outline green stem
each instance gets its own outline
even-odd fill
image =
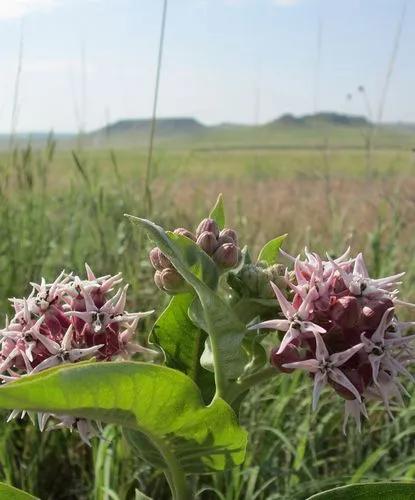
[[[271,366],[265,368],[236,382],[228,387],[223,397],[230,405],[243,393],[248,390],[253,386],[261,382],[269,379],[275,376],[277,372],[275,368]]]
[[[225,370],[226,367],[221,362],[221,358],[220,347],[218,344],[214,331],[210,316],[204,307],[202,299],[200,298],[205,317],[206,324],[209,336],[213,360],[216,392],[215,393],[215,398],[224,398],[226,390],[227,384],[227,380]]]
[[[167,470],[164,471],[167,480],[171,490],[173,500],[192,500],[192,498],[186,479],[184,471],[176,457],[165,444],[160,441],[153,436],[152,439],[162,455],[167,466]]]

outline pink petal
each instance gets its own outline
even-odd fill
[[[45,316],[41,316],[36,322],[30,329],[31,332],[39,332],[40,328],[43,323],[44,319],[45,321]]]
[[[326,385],[327,381],[327,374],[326,372],[322,373],[321,371],[317,371],[315,374],[314,379],[313,395],[312,404],[312,408],[314,412],[317,408],[318,403],[322,389]]]
[[[350,245],[342,255],[335,259],[334,260],[337,264],[341,263],[349,256],[351,249]]]
[[[30,372],[31,374],[36,373],[37,373],[46,369],[56,366],[60,364],[60,362],[56,355],[49,358],[48,358],[43,361],[38,365]]]
[[[412,335],[404,337],[391,338],[385,339],[385,345],[390,346],[398,346],[405,345],[415,340],[415,335]]]
[[[314,334],[316,342],[316,359],[319,361],[325,361],[328,357],[329,359],[329,353],[321,336],[317,331],[313,331]]]
[[[411,381],[411,382],[415,382],[415,380],[411,373],[397,360],[392,357],[393,356],[387,355],[387,359],[395,370],[400,374],[402,374],[408,377]]]
[[[46,413],[38,413],[37,416],[39,429],[42,433],[44,431],[46,424],[50,416],[50,414]]]
[[[40,341],[46,348],[51,354],[55,355],[60,349],[60,348],[59,344],[40,333],[37,333],[33,332],[36,339]]]
[[[66,317],[67,316],[75,316],[81,319],[86,323],[90,323],[92,319],[92,316],[90,312],[72,311],[68,311],[64,313]]]
[[[76,426],[82,441],[91,448],[91,444],[89,439],[91,436],[89,425],[87,421],[85,420],[78,420]]]
[[[89,281],[95,281],[96,279],[96,277],[93,272],[89,265],[86,262],[85,264],[85,268],[87,273],[87,277]]]
[[[125,310],[126,302],[127,292],[129,285],[127,284],[122,291],[121,295],[117,302],[115,303],[114,308],[114,313],[117,314],[122,314]]]
[[[338,367],[342,365],[346,362],[364,346],[364,344],[360,343],[344,351],[339,353],[335,353],[330,356],[330,359],[334,365]]]
[[[62,340],[62,346],[63,350],[67,351],[72,347],[73,333],[73,325],[70,325],[67,330]]]
[[[283,338],[279,347],[277,354],[279,354],[284,351],[288,344],[292,342],[294,339],[298,338],[301,332],[291,326],[290,326]]]
[[[291,319],[295,316],[296,312],[296,311],[292,305],[287,300],[283,294],[275,284],[271,281],[270,284],[273,289],[280,306],[282,311],[284,315],[287,319]]]
[[[322,327],[312,322],[306,321],[302,321],[301,324],[301,332],[304,333],[308,332],[315,333],[313,332],[322,333],[326,333],[326,330]]]
[[[296,258],[292,256],[286,252],[281,248],[280,247],[279,251],[281,254],[282,255],[288,259],[293,262],[295,262]]]
[[[356,398],[360,403],[361,401],[361,397],[357,389],[344,374],[340,369],[336,368],[332,368],[329,372],[329,378],[333,380],[333,381],[349,390]]]
[[[383,342],[386,329],[389,323],[392,321],[394,312],[394,307],[391,307],[385,311],[383,315],[377,328],[373,334],[370,340],[374,343],[379,342]]]
[[[297,284],[301,286],[307,284],[308,282],[305,278],[303,274],[303,270],[301,268],[301,263],[299,257],[297,257],[294,264],[294,270],[296,278]]]
[[[369,359],[371,366],[372,370],[372,374],[373,380],[375,384],[378,384],[378,375],[380,366],[383,356],[384,355],[377,355],[369,354]]]
[[[79,359],[91,356],[95,354],[103,347],[104,347],[104,343],[99,345],[88,348],[82,349],[73,349],[69,351],[69,360],[72,362],[79,360]]]
[[[397,280],[398,280],[404,276],[406,272],[403,272],[398,274],[387,277],[376,279],[372,279],[371,282],[379,286],[381,286],[391,284],[398,284]]]
[[[83,293],[82,294],[85,301],[86,309],[87,312],[96,312],[99,310],[98,309],[93,300],[91,296],[89,291],[82,285],[80,285],[80,287]]]
[[[286,331],[289,329],[291,322],[288,320],[281,320],[275,319],[277,320],[268,320],[248,327],[248,330],[253,330],[265,328],[266,329],[271,329],[281,331]]]
[[[358,275],[359,275],[364,278],[368,278],[369,276],[367,268],[364,261],[362,253],[359,253],[356,258],[353,271],[353,274]]]
[[[311,287],[306,296],[298,310],[298,315],[300,318],[305,320],[308,319],[312,311],[312,302],[317,299],[319,295],[315,287]]]
[[[308,359],[306,360],[288,363],[283,364],[282,366],[283,368],[294,369],[303,369],[310,372],[311,373],[316,373],[319,369],[319,364],[318,360],[314,359]]]
[[[353,400],[345,400],[345,411],[343,425],[343,432],[346,436],[346,427],[349,416],[353,417],[356,423],[357,428],[359,433],[361,433],[361,414],[368,418],[366,409],[363,403],[359,403],[356,399]]]
[[[119,284],[122,280],[122,273],[118,273],[118,274],[114,276],[109,278],[101,285],[101,289],[102,293],[105,293],[109,291],[114,285]]]

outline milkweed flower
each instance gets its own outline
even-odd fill
[[[292,263],[294,272],[285,271],[285,281],[291,293],[284,293],[275,283],[271,284],[284,317],[261,322],[248,328],[255,329],[262,328],[275,330],[282,333],[282,342],[271,350],[270,361],[281,372],[290,373],[297,369],[306,370],[314,380],[312,407],[316,410],[322,388],[328,385],[345,401],[344,431],[349,417],[355,420],[359,429],[361,416],[367,417],[366,403],[371,400],[381,400],[391,417],[391,402],[403,403],[401,394],[407,394],[400,380],[400,375],[415,381],[407,367],[415,358],[411,343],[415,339],[415,335],[406,335],[415,323],[399,321],[396,309],[397,305],[408,304],[398,298],[398,288],[404,273],[377,279],[370,277],[361,253],[354,258],[349,258],[350,250],[335,260],[327,255],[326,259],[305,249],[305,259],[295,258],[282,252]]]
[[[122,274],[97,277],[86,263],[87,279],[62,272],[53,283],[47,283],[43,278],[40,284],[31,283],[32,291],[27,298],[10,298],[15,313],[10,320],[6,317],[6,325],[0,332],[0,378],[4,384],[29,374],[33,374],[58,365],[94,358],[98,361],[109,361],[118,357],[127,358],[136,352],[154,354],[154,352],[134,342],[134,336],[140,319],[150,314],[154,311],[130,313],[126,311],[126,305],[128,285],[122,286]],[[76,428],[86,443],[99,432],[99,424],[84,419],[46,414],[38,414],[38,423],[41,430],[45,429],[47,422],[51,417],[58,422],[53,428]],[[20,412],[15,410],[8,419],[17,417]]]

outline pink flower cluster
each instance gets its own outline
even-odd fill
[[[153,312],[129,313],[125,311],[128,285],[121,287],[122,275],[96,277],[90,268],[86,264],[87,279],[83,280],[77,276],[66,275],[63,271],[54,282],[48,285],[43,278],[41,284],[31,283],[33,288],[29,297],[21,299],[11,298],[15,316],[9,321],[6,317],[6,327],[0,331],[0,377],[3,383],[65,363],[72,363],[94,357],[98,360],[111,360],[118,356],[126,358],[137,352],[150,351],[132,342],[139,319]],[[56,427],[76,427],[86,443],[97,431],[92,422],[65,416],[59,416],[60,422]],[[43,430],[50,414],[38,414],[39,427]],[[20,412],[14,411],[9,418],[14,418]]]
[[[349,259],[349,250],[340,258],[323,260],[318,254],[305,250],[306,260],[283,254],[293,262],[294,272],[285,274],[287,283],[292,291],[289,301],[276,285],[272,284],[284,318],[262,322],[249,328],[269,328],[284,333],[281,344],[271,351],[271,363],[282,372],[289,373],[296,369],[303,369],[310,373],[314,380],[313,399],[313,409],[316,409],[323,386],[330,385],[345,401],[344,430],[350,415],[354,418],[360,431],[362,414],[367,417],[365,403],[371,399],[383,401],[388,414],[392,416],[390,404],[393,399],[402,405],[402,393],[406,393],[399,379],[400,374],[414,381],[406,366],[414,360],[414,351],[409,345],[415,336],[404,336],[415,323],[399,322],[395,308],[398,304],[407,304],[399,300],[397,287],[404,273],[375,280],[369,276],[362,254]]]

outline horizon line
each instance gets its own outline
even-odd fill
[[[170,115],[157,117],[157,122],[168,120],[193,120],[206,128],[210,128],[228,125],[250,127],[258,127],[265,126],[280,120],[285,117],[291,117],[297,119],[312,117],[322,115],[336,115],[349,118],[361,119],[365,120],[368,124],[376,125],[376,121],[371,121],[366,115],[360,114],[347,113],[336,111],[323,110],[312,113],[296,114],[289,112],[282,113],[275,118],[262,122],[257,123],[247,122],[222,121],[211,124],[206,124],[201,120],[194,116],[188,115]],[[137,117],[133,118],[120,118],[110,122],[105,125],[99,127],[86,130],[56,130],[52,127],[48,129],[37,129],[19,131],[14,133],[15,136],[25,136],[33,134],[46,135],[50,134],[74,136],[84,134],[90,134],[96,132],[103,131],[107,128],[121,122],[132,122],[136,121],[151,122],[152,117]],[[395,120],[391,121],[383,121],[377,125],[399,125],[410,126],[415,125],[415,122],[402,120]],[[9,137],[14,134],[9,131],[0,131],[0,136],[5,136]]]

